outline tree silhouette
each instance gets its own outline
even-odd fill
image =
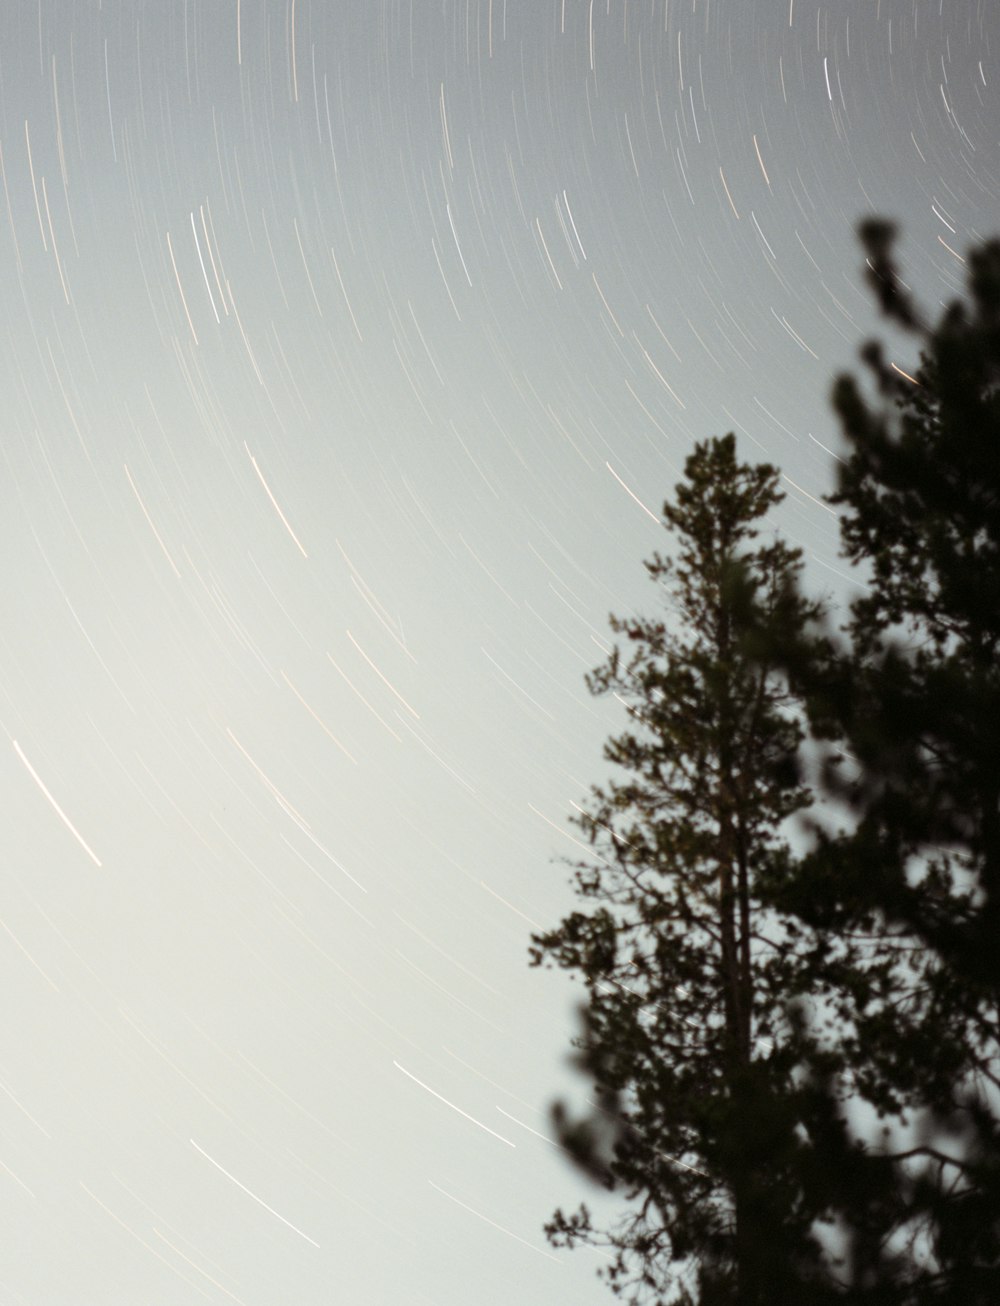
[[[615,1252],[606,1277],[630,1302],[821,1303],[833,1293],[824,1251],[813,1230],[827,1196],[815,1143],[849,1164],[853,1152],[807,1046],[793,987],[804,982],[804,929],[761,903],[759,881],[782,882],[791,858],[782,827],[810,801],[799,777],[800,718],[777,663],[748,653],[765,630],[787,645],[801,642],[819,610],[795,592],[801,555],[771,534],[759,539],[758,522],[781,499],[775,468],[738,463],[733,435],[697,445],[662,518],[676,545],[673,560],[657,554],[645,565],[669,607],[667,619],[611,618],[611,627],[628,642],[587,678],[592,694],[615,694],[628,706],[629,727],[606,744],[605,755],[625,776],[604,789],[596,787],[578,823],[594,850],[593,860],[576,864],[575,890],[586,907],[532,940],[532,960],[576,972],[587,989],[577,1061],[596,1084],[594,1111],[577,1121],[559,1104],[552,1113],[562,1143],[586,1174],[624,1195],[628,1209],[613,1230],[596,1230],[585,1205],[569,1217],[558,1211],[546,1231],[554,1245],[598,1244]]]
[[[921,362],[914,376],[887,362],[883,346],[871,342],[861,352],[876,391],[867,398],[853,376],[839,378],[832,398],[848,445],[831,502],[840,508],[844,553],[868,569],[866,593],[853,605],[846,640],[808,638],[786,651],[791,679],[807,702],[814,731],[836,744],[825,778],[825,797],[848,804],[852,828],[838,836],[816,830],[816,848],[800,865],[779,867],[772,902],[819,930],[827,948],[822,979],[831,986],[844,1033],[840,1041],[854,1092],[891,1118],[902,1141],[880,1159],[893,1165],[895,1202],[881,1211],[882,1233],[856,1259],[854,1281],[904,1303],[995,1303],[1000,1300],[1000,241],[987,244],[969,255],[967,301],[953,303],[932,326],[901,284],[892,254],[894,227],[874,220],[861,228],[870,282],[887,317],[919,341]],[[888,1267],[882,1255],[890,1244],[907,1250]],[[845,1193],[845,1225],[852,1224],[851,1193]]]

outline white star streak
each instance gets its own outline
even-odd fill
[[[102,1201],[80,1180],[79,1185],[82,1190],[123,1229],[153,1255],[202,1296],[211,1301],[209,1295],[200,1287],[185,1275],[155,1248],[144,1239]]]
[[[36,1194],[20,1179],[16,1173],[7,1166],[4,1162],[0,1161],[0,1167],[22,1188],[26,1191],[33,1200],[37,1200]]]
[[[59,992],[58,987],[55,983],[38,964],[21,942],[1,918],[0,920],[0,926],[7,934],[15,945],[22,953],[30,963],[46,981],[54,991]],[[0,1082],[0,1088],[4,1088],[1,1080]]]
[[[611,464],[606,462],[606,467],[622,487],[630,496],[653,520],[659,524],[659,519],[638,497],[626,484],[610,465]]]
[[[254,469],[261,483],[286,529],[304,558],[309,557],[295,533],[277,502],[264,477],[254,457],[251,453],[245,441],[244,445]]]
[[[155,537],[160,547],[178,578],[181,574],[162,539],[140,495],[129,470],[127,464],[123,464],[126,476],[138,502]]]
[[[394,1060],[393,1065],[426,1091],[475,1125],[511,1148],[517,1147],[514,1143],[500,1135],[448,1100],[424,1083]]]
[[[441,1188],[429,1179],[430,1186],[443,1195],[494,1228],[548,1259],[556,1261],[561,1264],[558,1257],[553,1254],[535,1246],[487,1217]]]
[[[221,322],[216,306],[207,275],[207,272],[202,254],[193,212],[191,212],[190,217],[193,236],[208,295],[217,323]]]
[[[171,263],[174,273],[178,289],[184,310],[195,344],[199,344],[198,337],[194,326],[183,290],[173,250],[169,230],[166,234],[166,240]]]
[[[421,719],[419,714],[394,687],[366,653],[352,634],[350,630],[346,630],[347,636],[358,651],[372,669],[395,696],[417,720]]]
[[[103,866],[101,861],[87,843],[58,803],[27,758],[17,741],[12,740],[13,747],[26,768],[59,817],[74,836],[91,859],[99,867]]]
[[[301,1237],[315,1247],[319,1248],[320,1244],[299,1229],[256,1195],[216,1161],[192,1139],[188,1139],[191,1145],[232,1182],[261,1206]]]
[[[52,1136],[30,1113],[18,1099],[6,1084],[0,1079],[0,1088],[18,1108],[39,1130],[45,1137],[51,1140]]]
[[[355,764],[357,763],[354,757],[329,729],[323,721],[292,683],[283,670],[281,674],[286,683],[306,709],[313,717],[328,736],[345,755]]]
[[[231,729],[227,727],[226,733],[257,773],[269,791],[283,809],[292,816],[303,830],[308,831],[309,825],[305,819],[284,796],[237,738]]]
[[[182,1259],[228,1297],[244,1306],[243,1299],[237,1297],[206,1271],[199,1266],[173,1243],[168,1240],[157,1228],[153,1227],[152,1232],[176,1255]]]

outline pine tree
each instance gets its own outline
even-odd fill
[[[845,554],[866,569],[867,592],[853,606],[846,645],[829,636],[788,651],[789,672],[807,702],[815,731],[834,741],[842,759],[828,768],[825,797],[848,804],[851,828],[837,835],[817,832],[816,850],[799,865],[779,868],[772,902],[819,930],[827,945],[822,979],[832,987],[844,1035],[840,1041],[854,1091],[890,1118],[899,1145],[871,1150],[872,1161],[893,1166],[895,1200],[882,1208],[880,1237],[860,1240],[854,1273],[856,1290],[881,1285],[885,1301],[973,1305],[1000,1302],[1000,241],[969,255],[969,300],[952,304],[932,326],[900,281],[892,256],[893,227],[877,220],[862,227],[870,282],[887,316],[917,340],[922,358],[914,376],[889,363],[877,342],[861,351],[877,391],[867,398],[853,376],[838,379],[833,396],[847,445],[832,503],[841,508]],[[845,1191],[844,1221],[849,1229],[859,1213]]]
[[[673,559],[656,554],[645,565],[668,605],[662,618],[611,618],[612,630],[628,642],[587,678],[593,695],[613,694],[627,705],[630,726],[605,745],[605,756],[625,777],[593,791],[577,822],[593,847],[594,859],[576,864],[575,889],[583,904],[549,933],[533,936],[532,960],[575,972],[587,989],[578,1061],[595,1082],[597,1102],[590,1116],[573,1121],[560,1104],[552,1112],[563,1145],[590,1176],[625,1195],[626,1212],[613,1230],[594,1229],[586,1205],[569,1217],[558,1210],[546,1231],[555,1246],[591,1243],[613,1250],[609,1284],[631,1302],[695,1302],[729,1306],[826,1301],[830,1283],[815,1225],[825,1198],[813,1145],[821,1134],[846,1161],[850,1151],[829,1098],[808,1072],[791,982],[802,983],[800,927],[761,904],[758,883],[781,880],[790,857],[784,825],[810,801],[799,778],[800,716],[777,664],[747,651],[764,628],[794,644],[819,612],[794,589],[801,555],[772,534],[760,538],[759,522],[782,497],[774,467],[738,463],[734,436],[698,444],[662,517],[675,542]]]

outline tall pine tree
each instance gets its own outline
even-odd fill
[[[733,435],[697,445],[663,517],[675,545],[672,559],[656,554],[646,565],[668,608],[661,618],[611,618],[612,629],[627,642],[587,679],[592,694],[614,694],[628,706],[629,727],[606,744],[605,755],[624,777],[592,792],[579,824],[593,848],[593,859],[577,864],[574,886],[583,904],[549,933],[533,936],[532,960],[573,971],[586,985],[584,1034],[576,1043],[581,1064],[595,1082],[597,1102],[589,1117],[573,1121],[561,1105],[553,1110],[561,1142],[591,1176],[623,1194],[627,1208],[612,1230],[595,1230],[586,1206],[569,1217],[558,1211],[546,1231],[555,1246],[588,1242],[612,1249],[609,1283],[629,1300],[755,1306],[827,1301],[830,1281],[815,1225],[825,1199],[811,1144],[819,1133],[840,1137],[829,1100],[802,1071],[803,1048],[789,993],[793,978],[801,984],[799,928],[760,902],[759,881],[781,879],[790,856],[783,826],[810,801],[799,779],[800,718],[778,665],[746,654],[756,631],[781,632],[785,644],[799,640],[819,611],[794,591],[800,554],[758,526],[781,497],[774,467],[739,463]]]

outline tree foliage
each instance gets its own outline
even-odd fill
[[[832,503],[840,508],[844,553],[867,568],[866,591],[853,605],[845,640],[806,640],[788,655],[792,679],[807,702],[814,731],[834,742],[845,760],[828,767],[825,796],[847,803],[853,817],[846,833],[821,834],[811,855],[776,879],[776,902],[822,932],[843,1029],[841,1045],[854,1091],[893,1119],[902,1141],[893,1155],[895,1204],[883,1212],[884,1229],[857,1279],[893,1291],[887,1299],[909,1303],[992,1303],[1000,1300],[1000,452],[1000,241],[970,254],[967,300],[954,303],[931,325],[900,281],[892,255],[893,227],[875,220],[862,227],[870,282],[886,314],[919,342],[921,364],[912,377],[886,361],[883,347],[873,342],[861,351],[876,391],[868,397],[852,376],[838,379],[832,396],[847,445]],[[892,1245],[910,1249],[888,1267],[881,1254]]]
[[[1000,1301],[1000,241],[970,253],[967,295],[931,322],[897,275],[893,227],[875,220],[862,226],[869,282],[886,316],[919,344],[920,364],[908,374],[874,341],[861,351],[873,388],[844,375],[832,391],[846,446],[834,494],[846,557],[864,569],[863,592],[837,635],[799,590],[800,554],[758,528],[780,497],[775,469],[738,463],[732,435],[697,445],[663,517],[675,548],[646,564],[668,605],[662,619],[611,619],[626,644],[588,678],[591,692],[621,698],[631,722],[605,749],[623,779],[594,790],[578,821],[594,854],[575,868],[582,908],[533,941],[532,960],[573,971],[587,987],[577,1059],[597,1088],[592,1112],[579,1120],[554,1107],[558,1137],[586,1174],[624,1195],[627,1211],[612,1230],[596,1230],[585,1207],[546,1226],[554,1244],[598,1243],[613,1251],[608,1280],[631,1301],[719,1306],[838,1301],[855,1306],[985,1306]],[[804,723],[827,751],[814,798],[800,778]],[[786,839],[793,820],[812,837],[794,856]]]
[[[575,888],[584,905],[547,934],[533,936],[532,958],[574,972],[586,985],[585,1029],[576,1046],[598,1093],[594,1111],[575,1121],[558,1105],[553,1113],[561,1141],[591,1178],[624,1192],[631,1205],[613,1230],[594,1230],[586,1207],[569,1217],[558,1211],[546,1231],[556,1245],[596,1242],[613,1250],[609,1283],[631,1300],[750,1304],[823,1300],[824,1258],[813,1229],[823,1198],[819,1173],[809,1165],[811,1138],[824,1133],[849,1152],[828,1096],[803,1069],[803,1045],[790,989],[801,980],[799,926],[761,903],[758,882],[779,879],[790,858],[784,824],[810,800],[799,778],[800,717],[776,662],[747,654],[756,630],[783,631],[786,642],[800,639],[819,611],[794,589],[800,554],[758,525],[780,498],[776,469],[739,463],[733,435],[697,445],[663,517],[674,542],[674,557],[655,556],[645,565],[669,607],[663,618],[611,618],[612,629],[627,642],[587,679],[592,694],[614,694],[627,705],[630,727],[606,743],[605,756],[624,777],[594,790],[578,822],[594,851],[593,860],[576,865]]]

